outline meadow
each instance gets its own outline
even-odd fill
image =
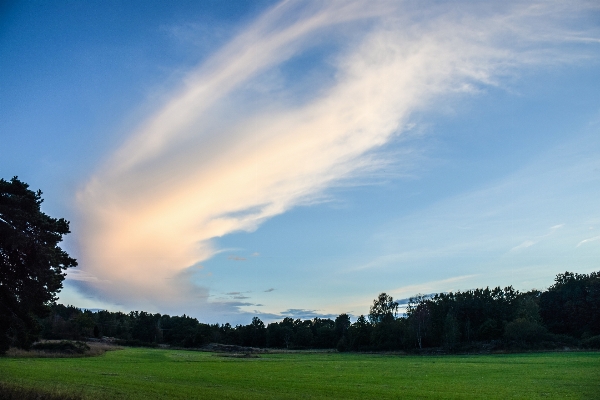
[[[492,399],[521,398],[562,398],[591,399],[600,397],[600,352],[579,352],[446,356],[418,356],[340,353],[268,353],[246,358],[240,358],[205,352],[160,349],[126,348],[95,357],[73,358],[24,358],[0,357],[0,383],[61,393],[69,393],[88,399],[162,399],[219,398],[227,399],[310,398],[488,398]]]

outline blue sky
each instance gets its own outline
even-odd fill
[[[399,299],[419,294],[508,284],[522,290],[548,288],[556,274],[568,270],[583,273],[599,270],[600,251],[600,9],[594,2],[556,3],[515,2],[493,5],[471,2],[260,2],[14,2],[0,7],[0,174],[5,180],[15,175],[44,192],[44,212],[70,219],[72,231],[63,245],[81,264],[68,274],[60,301],[84,307],[189,314],[208,322],[248,323],[254,314],[268,321],[286,316],[303,317],[366,314],[373,299],[383,291]]]

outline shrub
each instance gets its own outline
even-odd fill
[[[338,342],[336,347],[338,352],[346,352],[348,349],[346,338],[344,335]]]
[[[156,343],[146,342],[135,339],[131,340],[129,340],[120,339],[115,341],[115,344],[120,346],[135,347],[145,347],[156,348],[160,346]]]
[[[598,336],[593,336],[582,340],[581,344],[583,348],[596,349],[600,349],[600,335],[596,335]]]
[[[79,341],[73,342],[64,340],[59,342],[39,342],[32,345],[32,350],[42,351],[55,353],[74,354],[83,354],[91,348],[85,343]]]
[[[542,326],[535,322],[523,318],[519,318],[507,324],[505,328],[504,337],[506,340],[521,343],[532,344],[537,343],[543,340],[547,337],[547,330]]]

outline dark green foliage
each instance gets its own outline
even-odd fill
[[[580,335],[581,329],[557,334],[549,331],[541,314],[544,306],[543,299],[547,292],[520,292],[510,287],[502,289],[498,287],[414,297],[409,301],[406,316],[396,317],[397,304],[392,297],[382,293],[373,302],[368,318],[361,315],[353,324],[347,314],[341,314],[334,321],[327,318],[314,318],[310,320],[288,318],[266,325],[256,316],[250,324],[232,327],[229,323],[208,325],[188,316],[170,316],[137,311],[126,314],[118,312],[80,310],[73,306],[53,305],[51,314],[41,321],[43,337],[49,339],[80,339],[106,336],[118,339],[117,343],[122,345],[156,347],[161,344],[190,348],[197,348],[212,343],[248,347],[264,347],[294,349],[336,349],[341,352],[356,351],[476,352],[506,349],[510,351],[570,347],[598,348],[598,335],[591,335],[593,324],[584,324],[586,330]],[[591,308],[587,315],[589,321],[594,321],[598,310]],[[582,281],[598,275],[594,273],[589,276],[568,274]],[[556,302],[553,307],[568,307],[569,303]],[[566,281],[561,274],[560,285]],[[562,289],[555,285],[550,290]]]
[[[336,327],[335,322],[330,319],[315,318],[312,320],[301,320],[288,317],[279,322],[270,323],[266,329],[266,339],[267,347],[294,349],[319,348],[335,348],[341,336],[336,333]],[[339,331],[343,331],[342,326]]]
[[[267,329],[262,321],[257,317],[253,317],[251,324],[245,326],[239,325],[241,326],[236,327],[237,335],[238,339],[236,344],[243,346],[250,347],[265,347],[267,342]]]
[[[519,318],[508,323],[505,328],[504,335],[505,339],[511,342],[515,342],[519,345],[532,345],[548,337],[546,328],[536,322],[528,320],[524,318]]]
[[[340,338],[346,335],[351,324],[350,316],[344,313],[342,314],[341,314],[337,317],[336,318],[334,322],[334,326],[336,337]]]
[[[453,350],[460,341],[460,328],[459,323],[457,319],[450,311],[446,316],[444,323],[443,346],[448,350]]]
[[[592,349],[600,349],[600,335],[596,335],[598,336],[594,336],[583,339],[581,343],[583,348]]]
[[[313,334],[313,346],[316,348],[334,348],[339,340],[335,328],[335,322],[330,319],[313,318],[312,322],[311,327]]]
[[[360,315],[355,323],[351,325],[348,331],[349,345],[350,349],[355,350],[370,350],[372,346],[371,345],[371,340],[372,326],[364,316]]]
[[[376,325],[381,323],[390,322],[396,318],[397,314],[398,307],[398,303],[394,301],[392,297],[387,295],[386,293],[381,293],[378,298],[373,301],[373,304],[370,308],[369,316],[369,320],[371,324]]]
[[[130,312],[130,320],[132,321],[131,332],[132,339],[148,343],[154,343],[158,342],[161,334],[159,327],[160,314],[150,314],[143,311],[139,312],[137,311]]]
[[[146,347],[155,348],[159,347],[157,343],[142,342],[142,341],[134,339],[120,339],[113,342],[117,345],[121,346],[138,347]]]
[[[153,326],[155,337],[151,340],[146,341],[155,343],[159,342],[182,347],[200,347],[212,341],[212,329],[210,325],[200,323],[197,319],[185,315],[181,316],[171,316],[165,315],[161,317],[158,313],[155,316],[156,321]],[[163,340],[158,340],[161,334]]]
[[[410,299],[407,309],[407,318],[409,326],[410,338],[409,340],[420,349],[428,346],[429,338],[431,336],[432,324],[432,303],[427,296],[419,295]],[[446,313],[438,313],[440,317]]]
[[[600,335],[600,272],[593,272],[588,275],[566,272],[556,276],[555,284],[540,296],[540,314],[545,325],[551,332],[559,334],[567,334],[580,337],[585,334],[590,335]]]
[[[35,192],[28,189],[28,185],[14,177],[10,182],[0,178],[0,353],[6,351],[10,345],[27,348],[37,339],[40,329],[36,318],[47,316],[49,310],[48,305],[55,301],[57,292],[61,290],[66,268],[77,266],[77,262],[58,246],[63,236],[69,233],[69,222],[63,219],[51,218],[40,210],[42,191]]]

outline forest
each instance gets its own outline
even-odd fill
[[[187,315],[173,316],[134,311],[130,313],[82,310],[76,307],[54,304],[49,315],[39,320],[39,333],[43,339],[106,340],[123,345],[159,347],[164,345],[187,348],[198,348],[211,343],[261,348],[308,349],[335,349],[342,351],[468,352],[475,351],[548,349],[569,347],[600,348],[600,271],[584,274],[567,272],[557,275],[553,284],[545,291],[532,290],[523,293],[510,286],[414,296],[408,301],[405,313],[398,315],[399,303],[383,292],[374,300],[368,315],[361,315],[352,323],[350,315],[342,314],[334,319],[318,318],[307,320],[288,318],[266,325],[256,316],[249,325],[205,324]]]

